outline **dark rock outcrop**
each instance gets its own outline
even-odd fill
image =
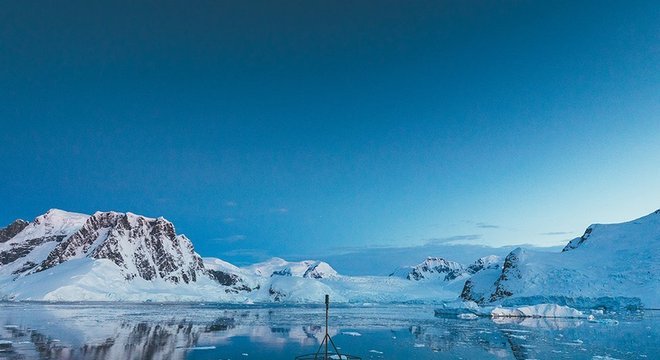
[[[517,248],[507,255],[503,265],[501,274],[495,283],[495,289],[488,300],[491,302],[495,301],[514,295],[507,287],[507,280],[514,278],[522,278],[518,265],[524,255],[524,250],[521,248]]]
[[[6,227],[7,228],[0,229],[0,243],[4,243],[6,242],[15,236],[25,228],[29,225],[29,222],[19,219],[17,219]]]
[[[572,250],[577,248],[581,245],[586,241],[587,241],[590,236],[592,233],[596,225],[592,225],[587,228],[582,236],[578,238],[576,238],[570,241],[562,250],[562,252],[564,252]]]

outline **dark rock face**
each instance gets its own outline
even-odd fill
[[[580,237],[572,240],[562,249],[562,252],[564,252],[572,250],[577,248],[585,242],[591,235],[594,229],[595,225],[591,225],[586,229],[584,234]]]
[[[217,270],[208,270],[209,276],[214,280],[220,284],[226,286],[231,286],[235,285],[239,282],[240,278],[235,274],[233,274]]]
[[[474,299],[473,289],[473,285],[472,281],[468,279],[465,283],[461,293],[460,298],[466,301],[474,301],[478,303],[479,303],[478,299]],[[479,299],[482,300],[483,302],[483,299]]]
[[[273,299],[273,301],[278,302],[282,301],[287,295],[284,293],[275,289],[271,286],[269,289],[269,294]]]
[[[237,293],[243,291],[251,292],[253,290],[245,284],[242,278],[235,274],[230,273],[218,270],[213,270],[207,269],[206,271],[210,277],[221,285],[228,287],[225,291],[229,293],[230,292]]]
[[[61,235],[57,236],[53,236],[41,237],[27,240],[20,243],[13,243],[10,248],[4,251],[0,252],[0,265],[5,265],[13,262],[27,255],[34,249],[38,246],[50,241],[54,241],[59,242],[67,236]]]
[[[508,279],[515,278],[522,278],[518,265],[523,254],[523,249],[517,248],[506,257],[502,268],[502,273],[495,283],[495,291],[491,295],[489,301],[493,302],[513,295],[513,293],[505,286]]]
[[[24,242],[11,244],[11,246],[3,251],[0,252],[0,265],[5,265],[13,262],[25,256],[36,247],[49,240],[48,238],[42,238],[30,239]],[[6,227],[7,228],[0,229],[0,243],[6,243],[30,224],[23,220],[16,220]]]
[[[276,276],[292,276],[291,269],[289,268],[285,268],[283,269],[278,271],[274,271],[271,275],[271,277]]]
[[[38,265],[38,264],[31,261],[28,261],[24,263],[23,266],[11,273],[14,275],[18,275],[29,270],[30,270]]]
[[[29,222],[19,219],[17,219],[5,228],[0,229],[0,243],[6,242],[15,236],[20,232],[27,226],[29,225]]]
[[[67,213],[60,210],[52,209],[46,213],[37,217],[30,223],[20,220],[14,222],[6,228],[1,230],[3,238],[10,238],[0,242],[0,266],[19,261],[23,258],[28,255],[36,248],[50,242],[58,243],[70,235],[83,220],[85,216],[81,214]],[[23,263],[21,267],[26,266]],[[38,262],[42,262],[39,258]]]
[[[320,264],[314,264],[307,269],[303,275],[303,278],[308,278],[321,279],[324,277],[323,274],[318,271],[318,268]]]
[[[172,224],[163,218],[151,219],[131,214],[107,212],[97,213],[90,217],[80,229],[64,241],[59,244],[34,271],[43,271],[75,257],[91,257],[95,259],[109,259],[125,271],[125,276],[128,280],[138,277],[148,280],[159,278],[175,283],[187,283],[197,281],[197,272],[204,269],[202,259],[195,253],[191,242],[184,236],[177,236]]]
[[[111,216],[99,216],[107,213],[99,214],[97,213],[89,218],[79,230],[72,235],[65,241],[60,243],[39,266],[36,271],[42,271],[48,269],[74,257],[75,255],[86,254],[93,242],[98,238],[102,229],[107,229],[114,225]]]

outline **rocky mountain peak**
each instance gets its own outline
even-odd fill
[[[440,257],[428,257],[423,262],[413,267],[407,276],[408,279],[413,280],[417,280],[426,279],[434,277],[441,277],[445,280],[452,280],[460,276],[464,271],[464,266],[454,261],[450,261]]]
[[[19,233],[26,227],[30,224],[28,222],[21,219],[17,219],[10,224],[6,227],[0,230],[0,243],[6,242],[15,236]]]
[[[201,258],[195,253],[191,242],[183,235],[177,236],[173,224],[163,218],[153,219],[129,213],[107,212],[97,212],[90,216],[81,228],[65,240],[61,242],[35,270],[37,272],[45,270],[71,259],[86,257],[97,259],[109,259],[121,268],[127,280],[138,277],[148,280],[160,278],[175,283],[196,281],[198,271],[204,270]]]
[[[14,223],[11,230],[4,233],[8,236],[14,234],[10,238],[0,242],[0,265],[5,265],[14,263],[16,269],[12,270],[18,273],[31,269],[44,259],[41,254],[50,249],[50,247],[66,238],[79,229],[88,217],[87,215],[68,212],[56,209],[51,209],[46,213],[35,218],[31,223],[27,223],[22,220]],[[24,258],[35,249],[40,249],[37,253],[29,259]],[[19,232],[12,234],[21,227]]]

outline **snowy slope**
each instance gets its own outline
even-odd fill
[[[3,230],[4,236],[14,235],[0,244],[0,276],[19,275],[31,269],[46,259],[49,253],[55,248],[58,243],[67,238],[80,229],[89,216],[55,209],[51,209],[43,215],[37,217],[30,224],[19,219]],[[16,232],[20,227],[20,231]]]
[[[594,303],[607,301],[635,303],[637,301],[648,307],[660,308],[660,211],[629,222],[617,224],[596,224],[589,227],[583,236],[572,240],[561,253],[550,254],[536,252],[520,248],[513,251],[507,256],[501,271],[494,282],[490,276],[480,280],[472,278],[472,286],[480,291],[464,291],[464,299],[484,303],[501,301],[531,303],[550,299],[554,302],[571,302],[578,306],[580,302]]]

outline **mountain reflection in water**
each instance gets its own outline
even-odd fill
[[[11,345],[0,348],[0,359],[234,359],[249,358],[291,359],[297,354],[315,352],[324,335],[324,309],[320,307],[269,306],[231,307],[224,305],[80,304],[1,303],[0,308],[0,340],[11,341]],[[395,359],[402,358],[433,359],[448,357],[510,359],[547,358],[591,358],[595,356],[618,358],[651,358],[659,351],[658,316],[653,312],[618,315],[617,322],[594,323],[583,320],[557,319],[489,319],[465,320],[433,317],[433,306],[407,305],[337,307],[332,310],[330,335],[343,350],[370,359]]]

